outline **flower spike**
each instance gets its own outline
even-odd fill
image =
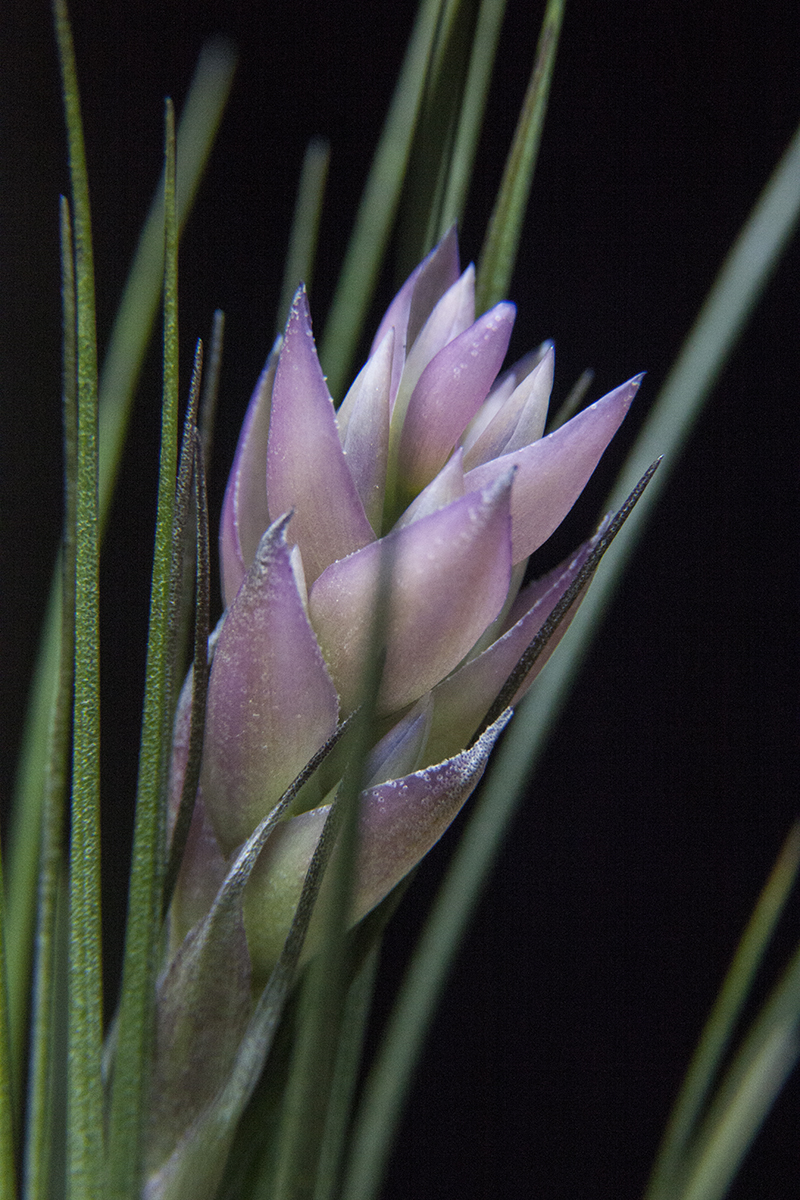
[[[566,629],[598,562],[636,498],[558,569],[520,590],[527,557],[548,538],[572,507],[630,406],[642,377],[637,376],[542,438],[554,369],[554,348],[547,342],[499,378],[516,311],[504,301],[475,320],[473,269],[460,273],[454,229],[405,282],[381,322],[367,362],[336,413],[316,355],[305,291],[296,293],[283,340],[271,356],[248,411],[226,494],[220,540],[226,613],[213,654],[198,802],[171,914],[172,954],[219,903],[244,843],[250,876],[243,893],[244,926],[254,981],[262,981],[279,956],[351,750],[345,737],[281,818],[262,824],[290,783],[359,705],[382,578],[388,574],[382,669],[360,813],[353,921],[381,900],[432,846],[474,789],[503,725]],[[171,795],[177,794],[183,770],[185,713],[178,720]],[[312,917],[309,947],[321,927]]]

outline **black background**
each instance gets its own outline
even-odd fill
[[[743,923],[797,808],[798,248],[795,240],[714,393],[516,822],[430,1039],[386,1197],[633,1197],[640,1194],[668,1106]],[[640,370],[649,371],[634,411],[545,561],[554,561],[586,534],[637,424],[653,401],[721,259],[800,118],[799,22],[792,2],[575,3],[568,8],[542,153],[510,297],[520,306],[512,354],[553,336],[557,349],[556,393],[562,396],[587,364],[596,370],[593,398]],[[331,179],[311,311],[323,315],[410,25],[413,4],[399,2],[267,5],[248,0],[73,4],[92,189],[100,339],[104,339],[160,162],[162,97],[182,100],[202,39],[221,31],[239,43],[241,59],[235,90],[181,255],[181,334],[186,363],[215,306],[227,311],[228,328],[213,492],[218,505],[247,397],[270,344],[296,176],[306,139],[320,132],[333,141]],[[18,4],[1,16],[0,399],[2,406],[2,800],[6,804],[36,634],[59,524],[59,436],[57,195],[68,188],[56,66],[46,4]],[[134,777],[154,492],[158,365],[155,357],[145,375],[103,566],[105,852],[108,944],[115,953]],[[512,0],[462,243],[463,261],[476,256],[532,57],[539,6]],[[798,1085],[792,1084],[746,1166],[734,1195],[796,1196]],[[404,904],[387,947],[387,980],[391,980],[452,842],[448,836],[430,857]],[[785,930],[784,953],[797,926],[796,909]]]

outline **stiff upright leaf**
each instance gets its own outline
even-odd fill
[[[43,801],[36,932],[32,994],[27,1123],[25,1146],[25,1193],[27,1200],[46,1200],[50,1186],[49,1174],[53,1139],[56,1135],[52,1089],[55,1072],[64,1071],[65,1063],[55,1058],[56,1032],[56,929],[59,892],[63,885],[65,804],[68,790],[70,722],[73,671],[75,608],[75,524],[77,469],[77,365],[74,255],[69,204],[62,196],[61,211],[63,360],[62,373],[63,396],[65,495],[61,566],[61,617],[58,683],[53,709]]]
[[[498,195],[485,237],[479,261],[476,289],[476,312],[483,312],[507,294],[516,258],[540,144],[565,5],[565,0],[548,0],[531,76]]]
[[[371,167],[326,325],[321,354],[332,395],[340,396],[355,351],[397,210],[415,127],[423,96],[429,62],[444,0],[422,0],[383,132]]]
[[[55,584],[49,598],[27,713],[14,796],[8,859],[8,913],[9,1003],[15,1076],[21,1073],[27,1006],[27,991],[40,841],[40,814],[44,785],[42,748],[48,740],[57,677],[59,608]],[[108,512],[134,393],[157,310],[163,277],[163,183],[156,193],[127,282],[104,361],[100,385],[100,417],[99,512],[101,531]],[[209,42],[201,54],[182,115],[178,133],[178,226],[185,221],[211,148],[230,89],[236,58],[227,42]]]
[[[100,892],[99,655],[98,554],[98,403],[93,262],[89,194],[78,87],[71,31],[65,1],[56,0],[54,11],[62,77],[69,150],[75,247],[77,383],[77,465],[75,586],[75,633],[72,794],[69,887],[69,959],[67,1163],[71,1182],[71,1200],[99,1200],[102,1194],[103,1134],[101,1067],[102,1022]]]
[[[175,203],[175,141],[174,116],[171,101],[166,104],[165,200],[164,359],[161,449],[144,705],[124,965],[112,1083],[109,1128],[109,1181],[107,1194],[115,1200],[133,1200],[138,1194],[142,1170],[142,1139],[148,1096],[154,1013],[154,988],[160,948],[165,845],[165,801],[173,704],[170,660],[178,618],[171,601],[178,595],[180,572],[174,523],[177,453],[178,368],[177,290],[177,221]]]

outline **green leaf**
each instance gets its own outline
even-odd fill
[[[441,207],[438,235],[434,240],[439,240],[453,224],[461,224],[481,129],[498,41],[506,6],[505,0],[481,0],[473,40],[466,80],[462,95],[447,181]]]
[[[445,0],[429,65],[420,113],[414,133],[411,152],[405,174],[398,224],[398,253],[396,273],[401,279],[408,275],[434,245],[441,220],[442,202],[449,172],[456,129],[462,102],[475,17],[475,4],[466,0]]]
[[[68,786],[75,613],[74,604],[77,462],[77,381],[76,302],[71,221],[68,201],[62,196],[61,211],[63,363],[62,372],[64,422],[65,506],[61,561],[61,618],[58,681],[52,716],[43,802],[32,998],[27,1120],[25,1148],[25,1194],[28,1200],[46,1200],[49,1193],[54,1110],[51,1100],[54,1072],[64,1070],[65,1062],[55,1062],[55,969],[57,908],[65,864],[63,839],[66,797]]]
[[[55,0],[54,15],[61,68],[69,151],[75,247],[78,406],[75,589],[75,632],[72,793],[69,892],[68,1104],[67,1155],[72,1200],[100,1200],[102,1192],[103,1134],[101,1065],[102,1021],[100,896],[99,651],[98,575],[99,571],[97,475],[98,467],[98,405],[93,262],[88,184],[73,43],[65,1]]]
[[[478,314],[487,310],[506,296],[514,266],[540,145],[565,4],[565,0],[548,0],[531,76],[499,191],[480,254],[476,282],[476,310]]]
[[[799,946],[783,977],[760,1012],[718,1089],[682,1172],[675,1180],[669,1200],[723,1200],[759,1129],[800,1055],[800,950]]]
[[[164,267],[164,179],[162,175],[143,228],[114,323],[100,378],[100,438],[101,450],[99,487],[102,528],[105,523],[124,445],[133,398],[160,301]],[[236,65],[236,54],[227,41],[216,39],[206,43],[202,49],[178,127],[176,163],[176,218],[178,233],[182,231],[204,171],[230,92]]]
[[[165,791],[168,768],[172,712],[171,652],[177,619],[171,600],[177,595],[179,570],[174,535],[174,513],[177,459],[178,361],[177,288],[177,225],[175,201],[175,136],[173,107],[169,99],[166,106],[165,188],[164,365],[160,464],[143,718],[124,963],[109,1116],[109,1196],[123,1200],[133,1200],[139,1194],[143,1130],[149,1087],[150,1057],[153,1035],[154,995],[160,945],[165,843]]]
[[[422,101],[429,63],[444,0],[422,0],[390,108],[362,197],[321,343],[320,356],[333,398],[341,398],[344,385],[358,342],[396,214],[416,123]]]
[[[752,988],[756,974],[763,960],[800,868],[800,824],[796,824],[791,830],[742,937],[730,968],[710,1015],[674,1106],[646,1193],[646,1200],[666,1200],[677,1195],[680,1177],[684,1174],[687,1160],[716,1077],[724,1057],[728,1053],[735,1031]],[[763,1116],[761,1109],[764,1093],[759,1089],[750,1123],[756,1130]],[[736,1123],[740,1124],[745,1115],[741,1102],[748,1092],[739,1088]],[[783,1045],[783,1034],[779,1034],[777,1047],[766,1045],[766,1055],[772,1062],[772,1050]],[[706,1133],[706,1141],[720,1144],[718,1132],[713,1138]],[[771,1079],[771,1070],[759,1074]],[[726,1161],[731,1162],[731,1154],[726,1154]],[[741,1142],[742,1152],[748,1142]]]
[[[208,647],[209,625],[210,561],[207,502],[201,438],[196,428],[189,424],[192,403],[185,427],[182,457],[190,441],[193,449],[196,542],[195,571],[194,648],[192,670],[192,692],[188,752],[180,798],[171,837],[163,887],[162,913],[166,917],[184,854],[200,778],[209,671]],[[183,536],[179,530],[177,541]]]
[[[335,1200],[350,1126],[350,1117],[356,1089],[379,962],[380,942],[377,938],[355,973],[347,992],[334,1064],[323,1136],[320,1148],[314,1200]]]

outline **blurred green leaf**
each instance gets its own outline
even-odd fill
[[[100,469],[99,484],[101,524],[104,528],[125,440],[133,398],[160,302],[164,267],[163,215],[164,207],[164,179],[163,174],[148,212],[114,323],[100,378]],[[214,38],[203,46],[179,122],[176,158],[176,218],[179,235],[183,228],[207,163],[232,86],[237,56],[229,42]]]
[[[450,169],[456,130],[462,103],[475,21],[475,0],[445,0],[431,55],[419,114],[404,179],[398,218],[396,275],[402,282],[434,245],[441,220],[442,205]]]
[[[705,1119],[669,1194],[671,1200],[722,1200],[728,1191],[758,1131],[800,1055],[800,946],[781,980],[761,1010],[714,1096]]]
[[[446,186],[442,201],[437,240],[454,224],[459,224],[462,220],[478,142],[480,136],[495,56],[506,5],[505,0],[481,0],[472,43],[467,75],[462,95]]]
[[[479,260],[476,282],[476,310],[478,314],[487,310],[507,295],[517,255],[520,238],[540,145],[566,0],[548,0],[537,48],[533,69],[493,212],[489,222]]]
[[[300,284],[304,283],[309,294],[311,289],[321,214],[330,161],[330,144],[322,138],[313,138],[306,147],[297,194],[276,324],[276,336],[283,333],[295,292]]]
[[[424,92],[430,58],[445,0],[422,0],[389,111],[364,190],[321,342],[320,357],[332,396],[340,399],[358,342],[396,214],[415,128]]]
[[[645,1200],[668,1200],[677,1195],[681,1178],[721,1064],[729,1051],[739,1021],[752,989],[756,974],[763,960],[800,868],[800,823],[791,829],[742,937],[730,968],[710,1015],[674,1106],[645,1196]],[[736,1125],[741,1155],[749,1143],[742,1126],[743,1121],[751,1127],[750,1138],[763,1120],[763,1105],[770,1092],[758,1085],[758,1079],[773,1079],[773,1070],[759,1067],[746,1073],[750,1082],[756,1082],[755,1094],[746,1086],[738,1090],[735,1101],[725,1119]],[[766,1045],[766,1059],[769,1064],[784,1059],[788,1048],[783,1039],[790,1030],[777,1033],[777,1042]],[[707,1132],[705,1140],[716,1148],[706,1158],[717,1160],[719,1146],[727,1139],[721,1128],[712,1135]],[[723,1160],[729,1164],[735,1157],[728,1146]],[[796,1025],[800,1001],[798,992],[794,1020]],[[752,1101],[749,1121],[747,1117],[748,1095]]]

